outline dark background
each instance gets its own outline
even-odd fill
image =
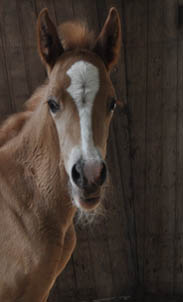
[[[21,110],[24,102],[38,85],[42,83],[46,75],[37,53],[35,25],[38,12],[44,7],[48,7],[50,15],[57,25],[72,18],[79,18],[88,22],[89,26],[98,33],[102,26],[110,7],[114,6],[118,9],[122,22],[123,44],[121,58],[112,75],[112,79],[117,91],[118,97],[126,104],[123,110],[117,109],[111,128],[108,152],[108,161],[113,185],[108,190],[106,201],[106,218],[100,217],[96,226],[77,226],[78,242],[76,250],[66,269],[58,280],[51,294],[49,301],[56,302],[92,301],[96,299],[133,295],[139,298],[139,302],[164,301],[183,301],[183,110],[183,30],[178,24],[178,6],[183,4],[183,0],[44,0],[0,0],[0,119],[2,120],[10,113]]]

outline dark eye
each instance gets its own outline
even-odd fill
[[[114,111],[114,110],[116,106],[116,99],[115,98],[111,98],[110,100],[109,107],[109,111]]]
[[[48,104],[50,108],[50,110],[53,112],[51,113],[56,113],[60,108],[60,106],[54,99],[50,99],[48,100]]]

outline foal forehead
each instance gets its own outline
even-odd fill
[[[84,102],[84,97],[89,93],[95,94],[99,89],[100,84],[99,71],[97,67],[91,63],[83,60],[81,60],[72,64],[68,70],[66,72],[67,76],[69,76],[70,80],[70,84],[67,90],[71,95],[73,97],[77,99],[82,97]]]
[[[68,69],[66,72],[66,74],[73,80],[83,82],[88,82],[94,80],[95,77],[99,77],[99,72],[97,67],[93,64],[89,62],[82,60],[81,60],[74,62]]]
[[[52,74],[50,78],[50,86],[52,90],[61,93],[58,91],[65,91],[70,92],[67,90],[72,87],[75,91],[75,93],[84,90],[84,92],[88,92],[89,89],[93,89],[97,88],[101,96],[112,95],[114,94],[114,89],[108,73],[103,63],[100,59],[95,56],[91,54],[91,56],[87,54],[82,55],[76,53],[72,56],[69,54],[67,54],[60,59],[56,64],[53,70]],[[71,96],[73,97],[73,93]]]
[[[94,101],[97,93],[99,90],[100,84],[99,73],[98,68],[89,62],[81,60],[74,63],[70,66],[66,72],[66,73],[70,80],[70,83],[66,90],[69,93],[77,107],[79,111],[79,115],[83,113],[84,111],[89,110],[90,111],[93,106]]]

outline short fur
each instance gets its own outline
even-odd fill
[[[90,50],[93,48],[95,41],[95,36],[93,31],[89,31],[89,30],[86,24],[78,21],[72,22],[67,22],[63,24],[58,27],[58,33],[63,46],[65,50],[70,50],[78,48],[81,48]]]
[[[57,31],[49,16],[46,8],[41,12],[38,19],[38,50],[42,61],[48,71],[48,80],[33,95],[27,102],[25,106],[25,111],[10,116],[3,124],[0,129],[0,263],[0,301],[7,302],[15,301],[24,302],[46,302],[50,291],[58,275],[62,272],[69,260],[76,244],[76,238],[73,220],[77,208],[73,203],[74,195],[73,190],[68,188],[68,183],[72,186],[70,179],[66,169],[69,154],[74,147],[79,144],[81,136],[80,122],[76,107],[71,95],[66,91],[72,81],[67,74],[68,69],[75,63],[83,60],[94,65],[99,70],[100,86],[93,104],[92,119],[93,140],[104,160],[106,153],[106,146],[110,122],[113,114],[108,110],[111,98],[113,99],[115,94],[108,72],[119,53],[114,51],[113,61],[106,59],[106,43],[102,47],[102,42],[111,40],[111,23],[113,28],[119,27],[117,11],[112,7],[104,29],[94,44],[100,44],[100,52],[90,47],[93,43],[86,29],[82,26],[77,26],[77,35],[72,35],[72,25],[63,27],[63,43],[59,40]],[[89,211],[99,204],[102,188],[98,185],[95,191],[86,190],[86,185],[82,188],[75,188],[82,198],[79,202],[83,210]],[[61,109],[55,114],[51,114],[48,101],[50,97],[54,97]],[[119,37],[115,35],[112,48],[118,49]],[[56,128],[56,119],[60,119],[60,129]],[[119,28],[115,32],[120,32]],[[105,61],[103,56],[105,52]]]

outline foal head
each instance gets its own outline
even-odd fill
[[[107,137],[110,123],[116,103],[116,98],[114,89],[109,76],[112,66],[116,63],[120,50],[121,32],[119,15],[114,7],[110,11],[103,28],[97,39],[91,39],[90,34],[83,25],[70,23],[64,25],[61,29],[61,39],[55,27],[50,19],[46,8],[41,12],[38,19],[38,45],[40,56],[47,70],[49,79],[48,88],[46,94],[46,100],[49,112],[55,124],[57,130],[60,147],[61,156],[69,181],[73,202],[77,207],[88,210],[95,208],[99,204],[101,188],[106,179],[107,173],[107,169],[105,161]]]

